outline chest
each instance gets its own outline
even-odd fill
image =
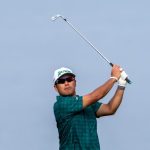
[[[79,112],[73,116],[72,122],[73,124],[86,126],[87,124],[90,125],[91,123],[91,125],[96,123],[96,118],[95,113],[92,108],[93,107],[87,107],[87,108],[83,110],[80,112]]]

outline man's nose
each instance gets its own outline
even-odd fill
[[[65,80],[65,83],[63,84],[68,85],[69,83],[69,82]]]

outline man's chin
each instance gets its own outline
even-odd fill
[[[63,96],[75,96],[75,93],[63,93],[65,94],[60,94]]]

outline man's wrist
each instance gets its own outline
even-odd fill
[[[118,79],[118,78],[113,76],[111,76],[110,79],[114,79],[117,83]]]
[[[125,86],[122,86],[118,85],[118,89],[123,90],[125,90]]]

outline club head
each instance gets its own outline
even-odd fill
[[[62,19],[66,19],[59,14],[56,15],[51,17],[51,20],[54,21],[59,18],[61,17]]]

